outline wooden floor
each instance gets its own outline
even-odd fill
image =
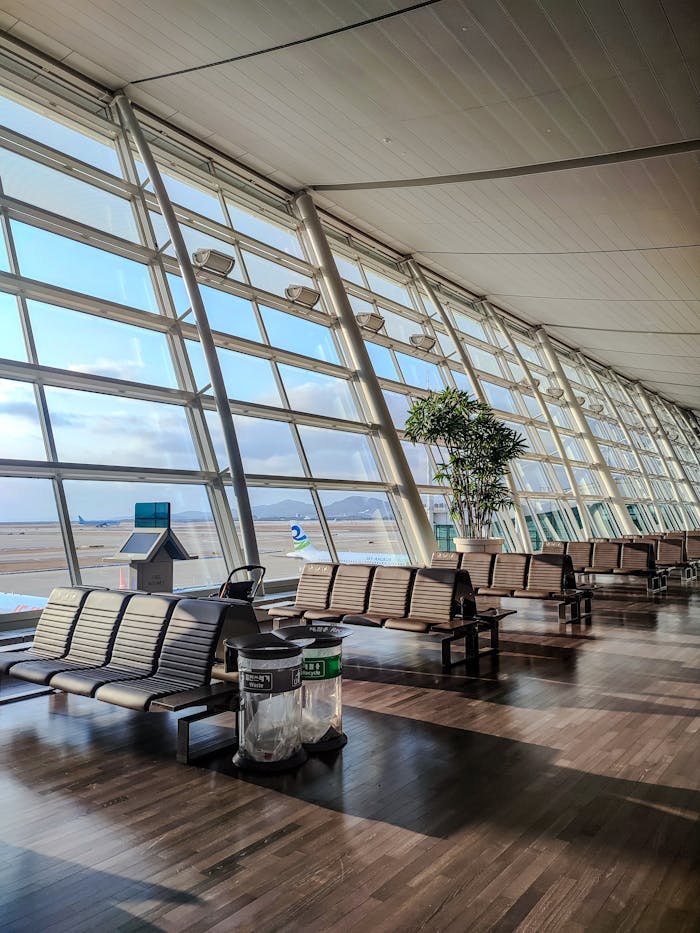
[[[311,761],[296,773],[274,777],[238,776],[229,752],[213,755],[195,768],[174,763],[174,718],[128,712],[86,699],[53,694],[0,707],[0,927],[4,931],[272,931],[560,931],[697,931],[700,927],[699,815],[700,809],[700,584],[675,585],[668,596],[649,598],[611,587],[596,601],[593,626],[561,632],[554,611],[531,604],[506,621],[499,671],[485,664],[480,678],[440,674],[439,648],[423,635],[358,629],[346,643],[345,726],[350,742],[342,753]]]

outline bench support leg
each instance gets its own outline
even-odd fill
[[[190,727],[192,723],[213,717],[223,712],[231,712],[233,708],[229,705],[217,705],[209,707],[197,713],[189,714],[178,719],[177,736],[177,744],[176,759],[178,763],[189,765],[197,756],[192,756],[190,748]],[[221,743],[222,748],[234,744],[231,742]]]

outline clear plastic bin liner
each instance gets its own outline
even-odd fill
[[[342,688],[341,665],[341,645],[323,648],[315,648],[305,647],[303,653],[303,697],[301,735],[303,743],[315,743],[327,736],[328,731],[342,734]]]
[[[270,672],[288,672],[295,678],[294,668],[298,669],[300,682],[300,657],[258,660],[246,658],[241,653],[237,659],[242,683],[239,717],[239,749],[242,754],[251,759],[264,762],[282,761],[293,756],[301,747],[301,719],[302,693],[299,688],[285,690],[279,693],[245,690],[246,674],[250,675],[249,680],[259,685],[264,683]]]

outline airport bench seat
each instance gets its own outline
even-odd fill
[[[466,599],[474,596],[468,573],[463,571],[440,567],[434,568],[419,568],[415,574],[408,614],[401,617],[389,617],[384,624],[384,628],[416,632],[428,632],[433,626],[450,621],[462,613],[462,607]]]
[[[415,569],[406,567],[390,566],[377,566],[370,587],[369,598],[366,612],[350,613],[343,616],[343,623],[372,627],[381,627],[388,618],[404,618],[407,613]]]
[[[278,619],[301,619],[307,611],[328,609],[331,587],[338,565],[333,563],[314,562],[303,565],[294,603],[285,602],[268,607],[268,611],[273,620],[273,628]]]
[[[51,593],[47,604],[44,608],[37,623],[32,648],[15,650],[0,653],[0,675],[11,673],[11,668],[25,661],[52,660],[64,657],[69,649],[71,637],[80,611],[89,591],[76,587],[57,587]]]
[[[306,611],[303,616],[306,621],[324,621],[329,622],[338,621],[346,615],[364,612],[367,606],[369,588],[375,569],[375,565],[359,564],[340,564],[333,578],[330,599],[326,609],[311,609]]]
[[[80,611],[72,633],[69,652],[61,659],[43,659],[20,662],[11,668],[11,675],[29,682],[46,685],[58,673],[62,671],[88,669],[104,665],[108,662],[117,630],[127,605],[133,594],[120,591],[96,590],[88,593]]]
[[[150,676],[154,671],[167,624],[178,601],[177,597],[139,595],[132,596],[127,606],[118,629],[109,663],[103,666],[86,669],[64,670],[54,675],[49,682],[52,688],[90,697],[102,684]]]
[[[167,627],[155,674],[148,677],[104,684],[94,694],[97,699],[136,710],[148,710],[152,701],[160,697],[209,685],[218,640],[230,602],[223,600],[182,599],[176,605]]]

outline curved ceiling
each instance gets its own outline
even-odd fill
[[[143,79],[300,40],[407,6],[391,0],[75,0],[1,0],[0,25],[10,33],[113,89],[126,85],[129,96],[144,107],[289,187],[353,184],[492,170],[670,144],[700,138],[697,6],[689,0],[570,0],[443,0],[388,19],[240,61],[155,80]],[[700,410],[700,224],[698,220],[698,154],[687,153],[517,177],[413,187],[322,191],[315,195],[321,205],[532,323],[544,323],[554,336],[685,406]]]

